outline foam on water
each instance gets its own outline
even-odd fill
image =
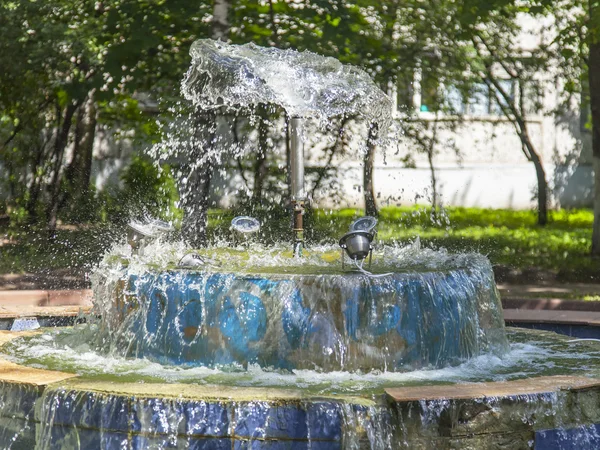
[[[126,266],[129,274],[138,275],[145,273],[149,269],[173,270],[184,255],[195,252],[206,258],[209,263],[213,262],[212,268],[227,271],[247,273],[293,273],[302,274],[347,273],[349,270],[342,270],[340,246],[333,244],[312,245],[304,251],[302,258],[294,258],[290,245],[286,243],[277,243],[267,246],[254,241],[251,245],[241,245],[235,246],[226,241],[219,241],[208,247],[194,250],[182,241],[165,241],[156,239],[133,254],[129,245],[120,243],[116,244],[107,252],[92,276],[93,287],[100,286],[100,279],[115,274]],[[444,249],[435,250],[421,246],[420,239],[416,238],[413,242],[406,245],[394,244],[379,245],[374,249],[371,269],[373,273],[417,271],[451,270],[468,266],[489,267],[489,260],[483,255],[472,253],[449,253]]]
[[[342,270],[340,249],[333,246],[312,247],[303,258],[294,258],[286,246],[235,248],[219,246],[196,250],[208,264],[192,270],[177,267],[178,261],[190,250],[181,242],[168,243],[157,241],[132,254],[128,246],[118,245],[104,259],[92,277],[96,305],[91,322],[99,324],[97,331],[88,335],[88,346],[96,351],[114,355],[150,358],[160,362],[205,366],[260,363],[263,367],[361,371],[376,370],[407,371],[430,365],[438,367],[455,364],[488,351],[503,352],[506,346],[499,299],[489,261],[479,254],[450,255],[445,252],[421,248],[418,241],[406,247],[382,246],[376,250],[370,270],[377,276]]]
[[[130,381],[220,384],[238,386],[302,388],[315,393],[344,393],[353,394],[381,392],[384,387],[415,385],[424,385],[469,382],[509,380],[536,376],[576,374],[586,376],[600,376],[600,344],[593,342],[582,342],[570,343],[569,338],[548,332],[513,329],[509,329],[510,350],[502,356],[489,353],[473,358],[457,366],[438,369],[423,369],[410,372],[389,372],[381,371],[366,373],[340,371],[328,372],[310,370],[272,371],[252,364],[246,368],[229,366],[221,368],[191,367],[164,365],[144,359],[136,359],[103,355],[91,350],[81,337],[83,333],[94,333],[93,329],[74,328],[61,330],[46,330],[39,336],[17,339],[3,348],[3,352],[16,362],[30,366],[77,373],[89,378]],[[72,336],[80,336],[75,341]]]

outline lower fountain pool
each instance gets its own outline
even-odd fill
[[[598,449],[600,422],[600,343],[578,340],[548,332],[507,328],[509,347],[504,355],[482,354],[455,366],[436,369],[429,368],[408,372],[327,372],[308,370],[266,370],[257,366],[216,368],[166,365],[154,361],[98,354],[89,348],[84,335],[95,332],[95,328],[80,325],[72,328],[38,330],[24,334],[5,332],[0,365],[0,444],[3,448],[38,449],[108,448],[113,449],[177,448],[212,449],[369,449],[412,448],[433,449],[456,448],[466,449],[507,448],[559,449],[563,448]]]
[[[547,332],[503,327],[500,303],[489,262],[479,255],[453,255],[413,247],[384,249],[373,260],[372,274],[340,272],[338,254],[325,248],[298,261],[278,251],[208,250],[200,256],[210,264],[200,271],[175,267],[185,249],[158,244],[132,256],[124,247],[109,254],[94,276],[95,311],[85,323],[67,328],[40,329],[23,334],[5,332],[0,350],[0,447],[18,449],[158,448],[229,449],[376,449],[600,448],[600,344]]]

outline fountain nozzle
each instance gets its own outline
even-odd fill
[[[146,219],[144,222],[133,220],[128,223],[127,241],[134,252],[137,252],[151,240],[160,238],[166,236],[169,232],[173,231],[173,226],[170,224],[161,220],[155,219]]]

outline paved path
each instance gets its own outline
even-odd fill
[[[505,284],[499,283],[498,288],[503,298],[535,298],[554,299],[577,298],[582,298],[586,296],[600,296],[600,284],[569,283],[563,284],[526,284],[522,285],[516,284]]]
[[[38,307],[57,306],[92,306],[92,291],[87,288],[82,290],[20,290],[0,291],[0,307],[15,307],[34,306]]]
[[[515,323],[537,323],[560,324],[600,326],[600,312],[596,311],[583,311],[561,310],[537,310],[515,309],[504,309],[504,317],[505,321]]]

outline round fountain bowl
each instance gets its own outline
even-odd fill
[[[128,276],[117,296],[117,309],[111,320],[119,327],[119,336],[127,336],[128,355],[147,358],[172,364],[210,366],[255,364],[278,369],[300,369],[364,371],[380,370],[405,371],[423,367],[438,367],[455,364],[487,351],[504,351],[506,345],[501,307],[490,264],[480,262],[451,270],[427,270],[393,273],[378,278],[356,273],[312,275],[227,273],[180,270],[150,272]]]

